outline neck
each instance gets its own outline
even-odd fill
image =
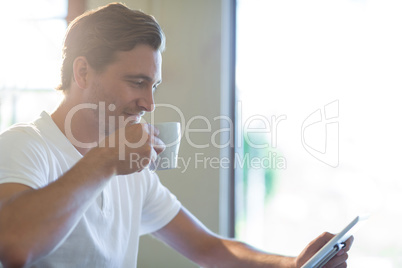
[[[98,125],[94,119],[95,110],[83,107],[81,110],[79,105],[84,103],[77,102],[70,92],[65,95],[65,97],[57,109],[53,112],[51,116],[54,122],[76,149],[83,155],[84,155],[91,149],[98,145],[100,138]]]

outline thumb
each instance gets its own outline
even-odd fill
[[[329,241],[335,236],[331,233],[325,232],[318,237],[314,240],[310,242],[307,246],[300,254],[296,259],[296,267],[300,267],[305,263],[318,251]]]

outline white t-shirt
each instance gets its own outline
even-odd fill
[[[81,219],[68,235],[50,254],[36,262],[32,267],[95,267],[99,268],[124,267],[136,267],[139,240],[139,236],[156,231],[171,221],[177,214],[181,206],[180,202],[161,184],[157,175],[146,170],[142,172],[124,176],[117,176],[111,180],[102,193],[83,215]],[[20,183],[36,189],[43,187],[56,180],[82,158],[80,154],[58,128],[47,113],[43,112],[40,118],[30,124],[19,124],[12,127],[0,135],[0,183]]]

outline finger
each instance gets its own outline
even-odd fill
[[[165,150],[165,146],[166,147],[162,140],[161,140],[157,137],[159,133],[159,131],[157,128],[150,124],[143,124],[143,129],[146,134],[148,138],[147,139],[151,146],[156,152],[158,154]]]
[[[299,255],[296,260],[298,267],[305,263],[306,262],[329,241],[335,236],[331,233],[325,232],[319,236],[308,244],[304,249]]]
[[[346,268],[347,266],[347,264],[345,263],[343,263],[339,265],[333,268]],[[325,267],[325,266],[324,265],[324,267]]]
[[[153,149],[151,150],[150,163],[153,162],[155,162],[157,158],[157,154],[158,155],[155,149]]]
[[[334,268],[346,268],[347,266],[347,264],[346,263],[342,263],[342,264]]]
[[[346,252],[349,251],[353,243],[354,239],[354,238],[352,235],[345,243],[345,247],[342,249],[346,251]]]
[[[348,255],[346,252],[339,256],[337,255],[330,260],[324,267],[327,268],[337,267],[346,264],[346,260],[348,259]]]
[[[153,126],[154,132],[156,137],[157,136],[160,134],[160,130],[155,126]]]
[[[162,140],[155,136],[154,135],[151,139],[151,143],[153,147],[157,154],[159,154],[165,150],[166,146],[164,142]]]
[[[341,250],[335,255],[339,256],[343,255],[345,252],[345,250],[343,249]]]
[[[315,241],[311,242],[314,243],[316,248],[318,249],[322,248],[328,241],[330,241],[334,236],[335,235],[328,232],[323,232]]]
[[[149,124],[144,124],[144,125],[148,132],[151,136],[158,136],[160,132],[158,128],[153,125]]]

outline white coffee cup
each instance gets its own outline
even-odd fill
[[[166,122],[162,123],[157,123],[153,125],[160,131],[158,137],[164,142],[166,147],[164,151],[160,153],[155,161],[150,164],[149,169],[153,171],[154,170],[163,170],[177,168],[178,162],[178,155],[180,143],[181,135],[181,130],[179,122]]]

